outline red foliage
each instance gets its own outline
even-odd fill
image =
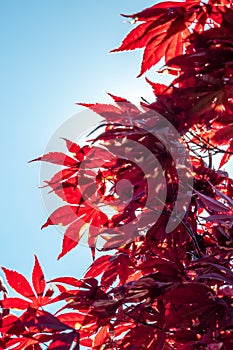
[[[92,263],[82,280],[72,277],[60,277],[46,283],[37,258],[32,272],[32,285],[19,273],[3,268],[8,285],[18,293],[21,297],[9,297],[5,285],[1,281],[0,289],[4,294],[1,304],[2,309],[0,329],[1,334],[0,347],[4,349],[42,349],[44,343],[50,349],[78,349],[80,344],[96,350],[110,349],[139,350],[145,349],[212,350],[231,350],[233,346],[233,277],[232,266],[233,232],[233,181],[226,172],[220,170],[230,159],[233,153],[233,106],[232,102],[233,84],[233,11],[231,2],[226,0],[212,0],[204,2],[187,0],[183,2],[163,2],[130,16],[134,23],[141,22],[127,36],[117,51],[145,48],[140,75],[164,58],[166,71],[174,75],[174,79],[170,86],[147,81],[152,86],[156,100],[151,104],[143,102],[141,110],[125,99],[109,94],[116,104],[82,104],[103,117],[104,123],[96,130],[99,134],[82,146],[65,139],[69,155],[59,152],[49,153],[35,159],[60,165],[64,167],[46,183],[65,204],[53,212],[42,228],[52,225],[66,226],[60,258],[76,246],[82,237],[85,229],[88,233],[87,242],[93,253],[98,245],[98,237],[103,240],[101,256]],[[172,124],[180,134],[180,143],[187,146],[192,165],[193,187],[189,187],[192,197],[184,215],[172,232],[167,233],[166,226],[171,216],[180,190],[184,197],[189,194],[183,185],[190,175],[189,169],[183,165],[181,182],[174,161],[162,141],[173,142],[167,130],[155,117],[157,112]],[[141,145],[159,161],[166,180],[160,184],[160,191],[166,192],[164,205],[157,201],[157,188],[149,188],[148,181],[156,175],[156,170],[149,155],[142,170],[134,160],[143,156]],[[111,216],[106,214],[101,208],[102,203],[117,205],[120,211]],[[61,301],[64,305],[53,315],[44,309],[50,305]],[[221,155],[220,165],[217,171],[213,165],[214,155]],[[150,222],[151,213],[160,212],[156,221]],[[157,129],[163,138],[158,137],[147,131]],[[124,197],[125,207],[119,200],[119,190]],[[119,181],[123,184],[120,190],[116,188]],[[131,188],[126,187],[130,180]],[[115,249],[112,253],[103,253]],[[21,311],[15,314],[14,309]]]
[[[79,349],[79,334],[74,324],[70,325],[68,321],[69,317],[69,313],[61,315],[61,319],[44,310],[43,306],[56,302],[57,298],[52,298],[54,291],[50,286],[46,291],[46,284],[43,272],[36,256],[35,257],[35,262],[32,274],[32,287],[25,277],[17,272],[2,267],[5,274],[6,279],[10,287],[24,298],[14,297],[9,297],[5,294],[1,302],[1,306],[3,311],[1,315],[1,332],[2,336],[0,345],[2,349],[42,349],[41,345],[47,343],[49,349],[70,349],[73,343],[75,349]],[[14,315],[14,310],[22,310],[20,316]]]

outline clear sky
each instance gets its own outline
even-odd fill
[[[142,52],[109,54],[109,50],[118,46],[131,27],[119,13],[132,13],[154,4],[153,1],[126,0],[122,1],[68,0],[42,0],[38,1],[22,0],[0,1],[0,39],[1,53],[0,57],[1,77],[1,197],[1,244],[0,265],[17,270],[29,277],[33,262],[33,253],[37,254],[45,271],[47,279],[62,275],[74,275],[81,277],[90,262],[90,251],[83,247],[74,250],[57,263],[56,258],[61,248],[62,236],[53,226],[42,231],[39,229],[47,217],[38,188],[40,163],[27,164],[28,161],[42,154],[51,136],[61,123],[82,109],[76,106],[74,102],[103,102],[110,101],[106,95],[106,91],[138,101],[141,96],[152,99],[152,94],[144,79],[137,79]]]

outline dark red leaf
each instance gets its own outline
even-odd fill
[[[71,332],[69,333],[63,334],[59,334],[55,335],[53,340],[51,344],[49,345],[48,349],[59,350],[67,350],[71,349],[73,342],[77,337],[77,333],[75,332]]]
[[[230,210],[229,207],[225,206],[224,204],[219,201],[218,201],[213,198],[207,196],[195,190],[194,189],[195,194],[196,192],[197,194],[204,206],[211,210],[218,212],[227,212]]]
[[[76,166],[77,164],[77,160],[75,160],[72,158],[61,152],[51,152],[49,153],[44,155],[38,158],[32,160],[29,162],[40,161],[45,161],[47,162],[65,166]]]
[[[216,141],[219,142],[219,141],[223,142],[225,140],[227,142],[231,139],[233,138],[233,123],[231,124],[221,128],[220,130],[216,132],[213,138],[215,142]]]
[[[67,229],[64,235],[62,248],[62,252],[59,254],[58,259],[58,260],[74,248],[76,247],[83,233],[81,233],[81,228],[84,226],[85,222],[82,222],[84,221],[77,219],[79,220],[74,221]]]
[[[110,264],[111,264],[110,260],[111,256],[109,255],[105,255],[101,257],[94,261],[88,270],[85,275],[85,277],[96,277],[105,271],[106,267]]]
[[[71,285],[76,287],[80,287],[81,286],[83,282],[80,280],[73,277],[60,277],[62,278],[57,278],[49,281],[49,282],[54,283],[62,283]]]
[[[6,298],[1,301],[2,307],[5,309],[12,309],[21,310],[25,310],[29,307],[30,303],[30,302],[20,298],[15,297],[13,298]]]
[[[4,271],[7,281],[9,284],[11,288],[12,288],[18,293],[30,299],[36,298],[33,291],[29,283],[25,277],[21,274],[15,271],[7,269],[8,268],[2,267],[3,272]]]
[[[32,274],[32,280],[33,286],[38,296],[42,296],[45,290],[46,284],[43,272],[38,260],[37,256],[35,254],[35,262]]]
[[[72,328],[67,325],[66,325],[59,321],[57,317],[54,316],[48,312],[43,312],[42,316],[40,316],[36,317],[28,322],[25,322],[25,324],[29,327],[33,326],[31,327],[39,326],[44,328],[48,328],[55,331],[64,331]]]
[[[80,152],[80,146],[73,142],[65,138],[64,139],[66,143],[67,148],[72,155],[78,160],[83,160],[81,159],[83,158],[79,159],[81,157],[78,157]]]
[[[77,219],[77,213],[76,215],[77,207],[69,205],[65,205],[55,210],[50,216],[47,221],[42,227],[42,229],[50,225],[60,225],[65,226]]]

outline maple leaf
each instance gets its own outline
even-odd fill
[[[77,166],[77,160],[75,160],[72,158],[61,152],[51,152],[49,153],[35,159],[34,159],[29,162],[40,161],[44,161],[60,165],[68,166],[70,167]]]
[[[119,284],[124,284],[127,280],[128,276],[132,273],[133,269],[132,263],[129,258],[126,254],[121,253],[121,254],[115,256],[105,255],[101,257],[94,261],[94,262],[90,267],[88,271],[85,275],[85,277],[96,277],[102,274],[101,280],[101,284],[106,288],[112,285],[115,280],[119,277]]]
[[[213,198],[207,196],[195,190],[194,191],[198,196],[202,204],[206,209],[207,210],[215,212],[227,212],[231,209],[230,208],[226,206],[222,203],[218,201]]]
[[[81,231],[85,224],[91,224],[98,228],[106,226],[108,222],[108,217],[102,212],[97,208],[93,208],[89,206],[86,202],[84,202],[78,206],[71,206],[67,205],[59,208],[54,211],[42,227],[44,228],[50,225],[58,225],[67,226],[64,236],[63,243],[62,252],[59,254],[58,259],[62,257],[76,246],[81,238],[83,234]]]
[[[23,299],[17,297],[13,298],[9,297],[4,298],[1,302],[2,308],[7,309],[15,309],[24,310],[29,307],[37,309],[42,306],[48,304],[50,301],[50,297],[46,293],[50,291],[45,292],[46,283],[43,272],[39,263],[37,256],[35,256],[35,261],[33,270],[32,275],[32,287],[29,283],[25,277],[21,274],[15,271],[2,267],[4,273],[9,286],[13,289],[19,294],[24,297]]]
[[[188,38],[190,36],[191,30],[202,29],[211,17],[215,19],[215,21],[219,21],[221,17],[221,10],[217,11],[216,10],[213,16],[212,8],[212,4],[202,4],[198,1],[174,2],[169,2],[169,1],[157,4],[138,13],[130,15],[122,15],[125,17],[133,18],[134,23],[141,22],[144,23],[140,24],[129,33],[123,41],[120,47],[111,51],[114,52],[128,50],[132,50],[145,47],[141,70],[139,76],[140,76],[153,66],[159,62],[162,57],[164,57],[166,62],[175,57],[183,53],[187,44]],[[190,24],[196,22],[193,29]]]

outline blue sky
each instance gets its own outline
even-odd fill
[[[152,94],[144,79],[137,79],[142,52],[109,54],[109,50],[118,46],[131,27],[119,13],[132,13],[152,5],[153,1],[126,0],[121,2],[102,0],[97,2],[93,0],[79,1],[50,0],[50,1],[9,0],[0,3],[1,54],[0,58],[1,76],[1,122],[2,126],[1,143],[1,196],[1,246],[0,265],[17,270],[29,277],[31,272],[33,261],[33,253],[37,254],[45,271],[47,279],[62,275],[73,275],[81,277],[90,262],[90,251],[84,247],[77,248],[57,263],[56,258],[61,248],[62,235],[53,227],[41,231],[40,227],[48,217],[41,199],[40,191],[37,187],[39,183],[39,164],[27,164],[29,160],[41,155],[54,131],[66,120],[82,108],[75,106],[75,102],[107,102],[106,90],[139,102],[140,96],[152,99]]]

